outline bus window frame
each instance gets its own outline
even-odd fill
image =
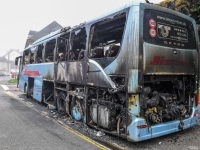
[[[38,44],[35,52],[36,53],[35,56],[35,63],[40,64],[38,63],[43,63],[44,62],[43,53],[44,53],[45,43],[40,43],[42,44]],[[37,59],[38,55],[38,51],[40,46],[43,46],[42,51],[42,53],[41,62],[38,62],[38,57]]]
[[[111,17],[113,18],[109,21],[104,18],[103,18],[92,24],[91,23],[89,35],[88,54],[88,57],[91,59],[103,59],[112,58],[116,58],[117,56],[120,52],[122,44],[124,34],[126,26],[127,18],[127,11],[123,11],[122,13],[121,11],[121,16],[117,15],[114,15],[108,16],[108,18]],[[122,19],[123,17],[125,18],[123,30],[121,37],[121,39],[112,40],[108,40],[107,43],[102,43],[98,45],[95,45],[93,49],[92,46],[92,42],[94,37],[95,29],[96,27],[107,24],[109,25],[110,23],[110,28],[113,23],[111,22],[118,20],[118,19]],[[111,51],[114,46],[119,46],[119,47],[115,56],[107,56],[106,53],[108,51],[112,52]],[[102,49],[103,53],[103,56],[101,57],[94,57],[93,52],[96,49],[94,48],[101,49]],[[108,27],[104,27],[103,31],[104,30],[107,30]],[[109,47],[108,48],[108,49],[105,48]],[[111,41],[113,42],[108,42]],[[118,12],[117,14],[119,14]],[[116,32],[115,34],[117,34]]]
[[[44,56],[43,61],[44,62],[54,62],[55,60],[55,53],[57,42],[55,38],[53,39],[52,39],[48,41],[45,42],[45,45],[43,49],[43,56],[44,54],[43,58]],[[52,53],[52,61],[47,61],[48,58],[46,58],[47,56],[46,55],[47,53],[45,52],[49,50],[46,49],[48,48],[48,44],[52,42],[55,42],[54,47]]]
[[[24,49],[22,60],[22,64],[23,66],[31,63],[29,63],[30,61],[30,48],[25,50]],[[25,55],[26,51],[28,51],[28,55]],[[28,56],[27,60],[25,60],[25,56]]]
[[[77,28],[71,32],[71,34],[69,42],[70,45],[68,46],[70,47],[69,54],[69,59],[67,60],[74,62],[84,60],[84,59],[86,55],[85,55],[87,44],[87,34],[86,27],[85,25],[79,28]],[[77,44],[74,44],[74,41],[76,40],[74,40],[76,36],[84,36],[86,37],[82,39],[85,39],[84,43],[85,41],[84,49],[80,48],[76,49],[78,48],[73,49],[73,46]],[[78,53],[77,58],[76,57],[73,56],[77,56],[73,53],[76,51],[78,51]],[[82,35],[77,35],[82,32],[85,32],[85,35],[81,34]],[[81,54],[82,53],[83,53],[83,57],[79,58]],[[80,43],[82,42],[78,43],[81,45]],[[77,59],[73,59],[75,58]]]
[[[57,41],[56,50],[55,61],[58,62],[64,62],[69,60],[69,51],[68,53],[69,45],[69,40],[70,34],[66,34],[67,36],[67,38],[63,38],[63,36],[59,37],[58,37],[56,41]],[[64,60],[61,60],[59,54],[59,53],[63,53],[57,50],[59,50],[59,45],[61,44],[59,40],[64,40],[64,45],[65,51],[64,49],[65,53],[65,55],[64,53],[65,57]],[[66,56],[67,54],[67,58]]]
[[[36,63],[36,56],[37,46],[33,46],[33,48],[32,46],[29,52],[30,54],[29,64],[33,64]],[[31,54],[33,54],[33,62],[31,62],[32,57]]]

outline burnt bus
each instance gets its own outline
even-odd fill
[[[35,42],[31,48],[26,48],[37,58],[37,49],[41,51],[41,55],[43,60],[39,63],[35,61],[22,67],[20,76],[26,76],[26,82],[21,77],[21,90],[25,89],[22,85],[28,85],[24,91],[27,95],[56,107],[59,113],[66,114],[75,120],[82,121],[89,126],[98,130],[124,138],[130,141],[141,141],[157,137],[182,130],[197,125],[198,117],[198,85],[199,81],[198,72],[199,68],[198,59],[199,55],[198,38],[195,21],[190,17],[175,11],[162,7],[150,4],[140,3],[130,3],[130,4],[90,21],[71,28],[63,29],[55,33],[42,38]],[[51,50],[52,62],[46,62],[45,56]],[[36,94],[36,90],[42,92]],[[52,41],[54,44],[47,44]],[[44,47],[41,50],[41,43]]]

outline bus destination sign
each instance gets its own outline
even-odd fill
[[[145,42],[157,45],[183,49],[195,49],[196,47],[195,35],[194,28],[192,22],[182,17],[180,17],[170,14],[154,10],[146,10],[144,11],[143,30],[143,38]]]

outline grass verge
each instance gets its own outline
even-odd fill
[[[15,83],[13,84],[17,83],[17,79],[11,79],[7,81],[9,82],[7,83],[13,83],[11,84]]]

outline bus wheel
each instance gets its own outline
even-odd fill
[[[74,119],[80,121],[82,118],[82,116],[81,113],[82,115],[81,110],[82,112],[81,106],[79,102],[80,101],[77,101],[75,97],[74,97],[71,103],[71,114]]]
[[[62,114],[66,114],[66,110],[65,106],[66,108],[65,101],[66,97],[66,93],[61,91],[62,92],[59,92],[57,99],[57,107],[58,113]]]

